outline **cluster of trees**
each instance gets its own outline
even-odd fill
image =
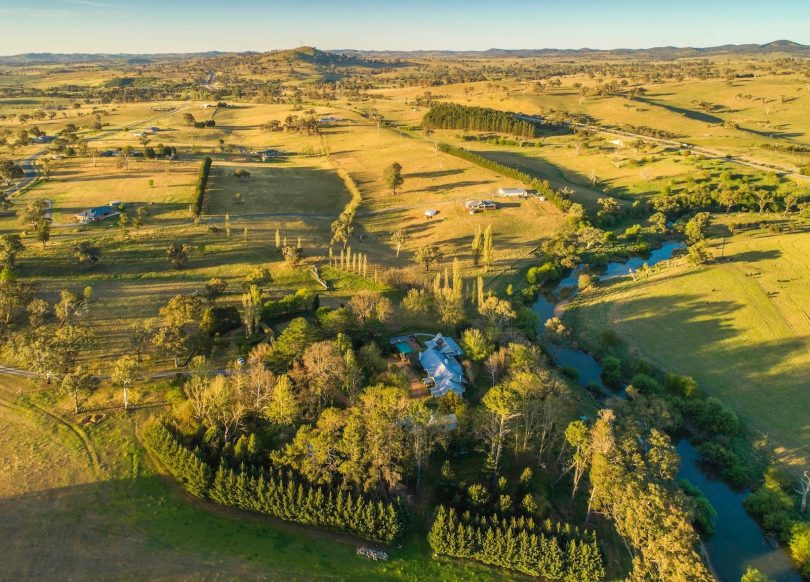
[[[807,517],[807,500],[810,495],[810,471],[804,471],[797,488],[796,480],[784,470],[773,464],[766,470],[762,486],[744,500],[745,509],[756,518],[766,531],[775,533],[783,544],[787,545],[789,552],[805,578],[810,578],[810,521]]]
[[[575,493],[580,479],[587,474],[589,485],[588,512],[596,511],[610,518],[627,545],[633,562],[632,579],[709,581],[713,579],[697,550],[699,540],[692,523],[694,516],[694,502],[682,492],[674,480],[679,464],[679,458],[668,436],[659,428],[664,418],[656,419],[655,412],[639,401],[625,406],[622,415],[610,408],[601,410],[592,426],[576,420],[566,429],[568,467],[573,479]]]
[[[195,220],[199,219],[203,209],[205,191],[212,163],[212,159],[210,157],[206,157],[203,161],[200,169],[195,187],[194,199],[191,206],[191,212],[195,219]]]
[[[514,113],[485,108],[466,106],[454,103],[437,103],[432,105],[430,109],[424,116],[422,122],[424,127],[434,129],[456,129],[480,131],[488,131],[511,134],[517,137],[527,139],[536,136],[536,123],[518,117]]]
[[[427,539],[435,554],[471,559],[550,580],[563,580],[567,582],[598,582],[605,578],[605,568],[595,535],[591,532],[578,530],[570,527],[552,527],[550,522],[544,524],[535,524],[534,520],[522,518],[500,519],[495,516],[479,516],[466,513],[459,516],[455,510],[439,506]]]
[[[368,539],[390,544],[402,535],[404,518],[398,501],[387,502],[353,494],[347,491],[312,485],[283,472],[235,470],[220,466],[216,473],[208,495],[215,502],[223,505],[266,514],[285,520],[349,533]]]
[[[155,454],[163,466],[191,493],[223,505],[267,514],[282,519],[346,532],[380,542],[389,543],[400,537],[403,527],[403,518],[398,503],[373,500],[346,491],[311,485],[297,478],[290,472],[246,468],[232,469],[220,464],[215,473],[196,453],[190,450],[160,421],[154,420],[144,427],[143,435],[148,448]]]
[[[522,171],[491,160],[477,154],[455,146],[439,142],[438,147],[439,151],[455,156],[494,172],[521,182],[528,185],[562,210],[567,210],[572,203],[561,192],[554,190],[547,181],[535,178]]]

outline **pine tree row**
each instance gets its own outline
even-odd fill
[[[452,103],[438,103],[433,105],[423,118],[423,126],[440,129],[458,129],[476,131],[486,131],[510,134],[520,138],[534,138],[536,133],[536,123],[517,117],[514,113],[492,109],[468,106]]]
[[[234,470],[220,466],[208,495],[212,500],[223,505],[264,513],[281,519],[351,533],[370,540],[389,543],[398,538],[402,532],[402,516],[396,504],[370,500],[360,496],[310,485],[291,479],[284,479],[266,472],[254,475],[242,470]]]
[[[534,178],[527,173],[494,161],[459,147],[443,143],[439,143],[437,147],[441,151],[462,159],[494,172],[521,182],[530,186],[560,209],[566,212],[572,203],[551,187],[547,181]]]
[[[167,428],[162,422],[151,422],[144,427],[144,436],[147,446],[157,457],[165,468],[192,494],[199,497],[206,497],[211,481],[211,471],[209,466],[200,459],[198,455],[184,447]]]
[[[595,582],[603,580],[605,576],[604,564],[595,537],[573,529],[571,537],[532,529],[527,519],[523,524],[511,523],[493,518],[459,518],[455,510],[440,506],[428,536],[428,542],[435,553],[460,558],[466,558],[548,579],[569,582]]]
[[[199,217],[202,212],[206,187],[212,163],[211,157],[206,157],[200,169],[195,187],[195,196],[192,205],[192,212],[195,217]]]
[[[400,536],[405,526],[399,504],[370,499],[339,490],[335,491],[301,482],[290,473],[277,473],[261,470],[252,472],[244,469],[235,470],[220,466],[213,478],[211,468],[193,452],[187,449],[163,423],[156,421],[146,424],[143,435],[147,446],[166,468],[192,495],[206,497],[219,504],[267,514],[285,520],[346,532],[371,540],[390,543]]]

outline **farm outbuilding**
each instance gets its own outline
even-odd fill
[[[499,188],[497,192],[498,196],[505,197],[521,198],[525,198],[529,196],[530,192],[523,188]]]

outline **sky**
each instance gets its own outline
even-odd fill
[[[414,0],[122,0],[0,0],[0,56],[32,52],[85,53],[146,53],[218,51],[263,51],[307,45],[325,49],[343,48],[389,50],[447,49],[452,50],[485,50],[489,48],[645,48],[657,46],[714,46],[722,44],[764,43],[783,38],[810,45],[810,0]]]

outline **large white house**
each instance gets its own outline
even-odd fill
[[[464,392],[466,381],[459,358],[463,356],[463,352],[454,339],[438,334],[433,338],[425,343],[426,349],[419,354],[419,360],[428,375],[427,381],[431,394],[435,397],[440,397],[451,391],[461,396]]]

